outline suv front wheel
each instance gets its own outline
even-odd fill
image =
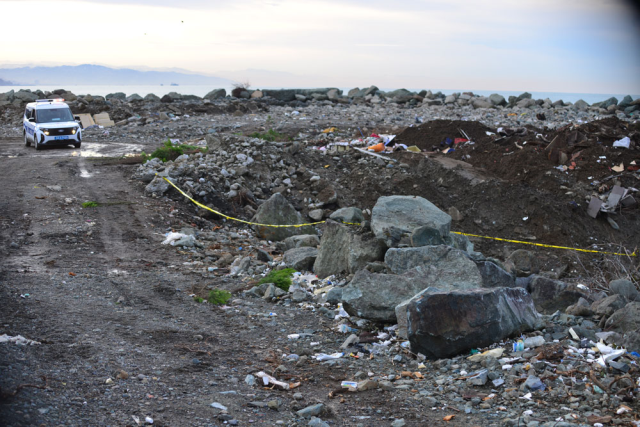
[[[26,131],[23,131],[24,137],[24,141],[25,147],[29,147],[31,146],[31,142],[28,140],[28,136]]]
[[[34,132],[34,141],[35,149],[38,151],[42,149],[42,145],[38,142],[38,139]]]

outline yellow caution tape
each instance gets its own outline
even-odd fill
[[[452,232],[452,233],[465,236],[472,237],[482,238],[513,243],[524,244],[542,247],[560,249],[591,253],[599,253],[611,255],[636,257],[637,255],[634,251],[632,254],[622,253],[618,253],[602,251],[585,249],[576,248],[545,244],[514,240],[480,235],[471,234],[459,232]]]
[[[207,206],[195,200],[178,187],[171,181],[165,177],[161,177],[166,181],[181,194],[195,204],[200,207],[216,214],[226,219],[250,225],[253,225],[265,227],[282,228],[292,227],[297,228],[307,226],[311,226],[326,223],[326,221],[322,221],[310,223],[285,225],[278,225],[258,223],[253,222],[240,219],[226,215]],[[591,253],[599,253],[611,255],[636,257],[638,255],[635,252],[631,254],[607,252],[603,251],[583,249],[545,244],[522,241],[471,234],[459,232],[452,232],[452,233],[465,236],[481,238],[520,244],[524,244],[542,247],[577,251]],[[360,226],[360,223],[349,223],[343,222],[343,224]]]
[[[232,217],[224,214],[198,202],[188,195],[167,178],[165,177],[161,177],[166,181],[179,192],[188,199],[196,205],[202,208],[221,216],[226,219],[251,225],[279,228],[292,227],[297,228],[307,226],[315,225],[324,223],[327,221],[323,221],[311,223],[298,224],[286,225],[279,225],[256,223]]]

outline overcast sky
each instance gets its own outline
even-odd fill
[[[190,0],[0,1],[0,16],[4,17],[0,30],[0,65],[75,65],[90,63],[122,68],[178,68],[240,80],[250,78],[252,86],[366,86],[374,84],[382,88],[422,88],[640,94],[640,18],[629,2],[614,0],[394,0],[240,0],[220,1]]]

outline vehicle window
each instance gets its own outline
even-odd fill
[[[66,108],[56,108],[54,109],[46,109],[38,110],[36,117],[38,123],[61,122],[72,121],[74,120],[72,115],[70,109]]]
[[[27,109],[29,108],[25,109],[25,113],[24,114],[25,118],[27,118],[28,120],[29,116],[29,109]]]

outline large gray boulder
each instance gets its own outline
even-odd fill
[[[305,223],[302,216],[286,199],[282,194],[276,193],[261,205],[252,220],[252,222],[256,223],[272,225],[292,225]],[[273,241],[278,241],[283,240],[290,236],[302,234],[311,234],[314,232],[313,227],[309,226],[297,227],[271,227],[264,225],[254,225],[253,227],[258,237]]]
[[[612,293],[620,295],[624,297],[630,301],[640,301],[640,293],[635,286],[630,280],[624,279],[619,279],[609,282],[609,288]]]
[[[417,294],[410,298],[402,302],[398,305],[395,308],[396,319],[398,327],[396,331],[396,335],[401,339],[408,339],[407,322],[407,308],[409,304],[418,299],[422,297],[423,294],[430,292],[439,292],[442,290],[435,288],[430,287],[425,289],[424,289]]]
[[[136,93],[130,95],[126,98],[127,102],[140,102],[144,100],[141,96]],[[69,99],[67,98],[66,98],[64,99]]]
[[[219,89],[215,89],[207,93],[204,97],[204,99],[212,100],[226,97],[226,91],[223,87]]]
[[[480,99],[474,99],[470,102],[474,108],[474,109],[483,108],[493,108],[494,104],[491,102],[486,100]]]
[[[581,99],[580,99],[573,104],[573,108],[576,110],[582,111],[586,111],[589,107],[589,104],[583,100]]]
[[[627,301],[622,295],[614,294],[597,301],[594,301],[590,308],[595,314],[609,316],[626,305]]]
[[[15,91],[14,98],[19,100],[24,103],[32,102],[37,100],[39,98],[36,94],[29,91],[24,90],[20,90],[16,92]]]
[[[405,275],[396,275],[372,273],[364,269],[357,272],[351,282],[343,288],[342,297],[343,306],[350,315],[381,322],[396,322],[395,307],[429,286],[423,286],[417,281],[415,272]]]
[[[568,284],[558,280],[554,280],[543,276],[533,275],[528,285],[528,290],[535,304],[537,310],[545,314],[552,314],[559,310],[563,311],[568,307],[578,302],[581,297],[586,297],[576,285]]]
[[[298,235],[289,237],[284,240],[285,245],[287,249],[297,248],[304,247],[309,247],[316,248],[320,244],[320,240],[318,236],[314,234],[309,235]]]
[[[357,234],[347,226],[328,220],[325,224],[318,254],[313,270],[320,279],[334,274],[345,273],[354,273],[363,268],[370,262],[383,260],[385,249],[384,245],[369,233]]]
[[[160,102],[160,97],[152,93],[148,93],[144,98],[144,101],[149,102]]]
[[[485,347],[510,336],[534,329],[539,326],[540,318],[528,293],[523,288],[496,288],[449,292],[426,292],[407,305],[407,329],[412,352],[421,353],[431,359],[450,357],[474,348]]]
[[[153,195],[158,196],[162,195],[169,190],[170,184],[160,176],[155,176],[151,182],[145,187],[145,193],[148,195]]]
[[[476,265],[464,252],[448,246],[428,246],[413,248],[393,248],[388,250],[385,255],[385,262],[391,271],[396,274],[403,274],[412,270],[417,270],[421,277],[420,282],[426,285],[421,288],[432,286],[445,290],[457,290],[477,288],[482,287],[483,282],[482,277]]]
[[[618,108],[620,109],[624,109],[630,106],[633,101],[633,99],[630,95],[626,95],[618,104]]]
[[[438,231],[442,237],[448,236],[450,229],[451,217],[424,198],[416,196],[388,196],[379,198],[372,211],[371,228],[376,237],[382,241],[389,247],[396,247],[404,235],[410,235],[416,229],[423,226],[427,226]]]
[[[363,213],[361,209],[354,207],[346,207],[337,210],[330,215],[330,219],[339,222],[353,224],[361,224],[364,220]]]
[[[629,303],[615,312],[610,316],[605,325],[605,330],[618,332],[623,334],[622,344],[629,352],[636,351],[636,352],[640,351],[640,332],[638,329],[638,325],[640,325],[640,302],[634,302]]]
[[[291,267],[297,271],[311,271],[316,260],[318,252],[317,248],[307,247],[296,248],[290,249],[284,253],[283,261],[287,267]]]
[[[475,263],[482,278],[483,287],[487,288],[502,287],[516,287],[516,277],[506,271],[496,264],[490,261],[479,261]]]
[[[502,95],[496,93],[489,95],[489,100],[493,105],[500,106],[505,106],[508,104],[507,103],[505,99]]]
[[[605,324],[605,330],[612,330],[618,332],[625,333],[638,330],[638,325],[640,325],[640,302],[631,302],[614,312]]]

